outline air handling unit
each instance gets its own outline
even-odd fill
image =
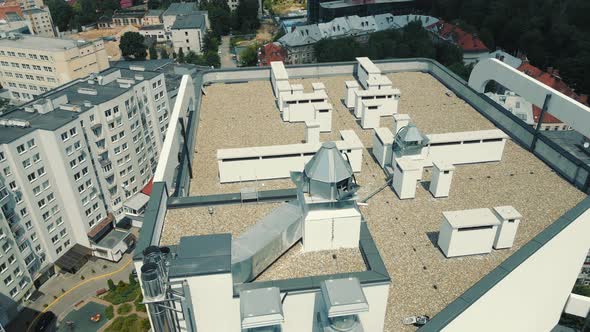
[[[331,279],[320,282],[321,292],[324,306],[324,310],[320,311],[321,327],[321,332],[365,332],[360,321],[359,314],[369,311],[368,303],[358,279],[354,278],[344,278],[342,279]]]
[[[298,200],[303,203],[305,217],[303,225],[303,245],[305,251],[314,251],[358,247],[360,230],[361,216],[356,203],[356,192],[359,188],[355,181],[350,163],[346,160],[333,142],[325,142],[315,155],[306,165],[303,172],[292,172],[292,178],[298,189]]]

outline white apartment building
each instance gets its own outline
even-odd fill
[[[127,69],[112,68],[95,75],[75,81],[44,94],[16,110],[0,115],[0,277],[0,299],[7,303],[0,302],[0,324],[5,324],[14,317],[19,305],[30,293],[32,284],[39,285],[54,273],[54,264],[65,270],[74,270],[80,266],[68,263],[71,257],[78,255],[91,255],[114,261],[119,261],[133,239],[129,230],[117,229],[114,224],[124,217],[123,204],[141,191],[151,180],[163,142],[170,112],[169,98],[164,73]]]
[[[206,27],[205,16],[200,14],[192,14],[194,15],[181,16],[177,18],[171,28],[172,42],[176,54],[182,50],[185,54],[191,51],[193,51],[199,54],[203,52],[203,38],[206,32]]]
[[[48,8],[37,8],[35,7],[31,8],[22,10],[24,19],[29,21],[32,28],[32,33],[36,35],[47,37],[56,37],[55,28],[51,16],[50,12]]]
[[[18,101],[28,101],[51,89],[71,81],[108,68],[108,57],[102,40],[88,41],[81,41],[16,34],[0,34],[0,84],[10,91],[12,98]]]

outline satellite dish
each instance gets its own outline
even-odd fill
[[[590,147],[590,142],[584,142],[583,146],[586,150],[587,149]]]

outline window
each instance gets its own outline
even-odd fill
[[[69,162],[71,163],[69,163],[71,168],[75,168],[77,166],[77,162],[76,159],[74,159]]]
[[[59,226],[63,224],[63,219],[62,217],[58,217],[56,220],[56,225]]]
[[[14,255],[11,255],[8,259],[9,264],[14,264],[16,261],[16,257],[15,259]]]
[[[41,191],[40,187],[38,186],[37,186],[33,188],[33,191],[34,195],[38,195]]]
[[[53,244],[57,244],[55,243],[59,242],[59,238],[58,235],[56,235],[52,237],[51,240]]]
[[[23,207],[20,211],[21,216],[24,217],[28,215],[28,210],[27,212],[26,206],[24,209]]]
[[[66,147],[66,151],[65,149],[67,155],[71,155],[73,152],[73,147],[71,146]]]
[[[36,163],[37,162],[40,160],[40,156],[39,153],[35,153],[32,158],[32,161]]]
[[[13,281],[13,279],[11,275],[8,275],[8,277],[4,279],[4,283],[6,286],[10,285]]]
[[[53,202],[51,201],[55,200],[54,193],[50,193],[46,198],[47,198],[48,202]]]
[[[37,234],[36,233],[32,233],[31,238],[32,241],[36,241],[37,239]]]
[[[5,160],[5,156],[3,152],[1,150],[0,153],[0,161],[4,161]]]
[[[11,248],[11,247],[9,243],[4,243],[2,247],[3,250],[6,254]]]
[[[48,221],[50,217],[50,213],[49,212],[45,212],[45,214],[44,212],[42,216],[44,220],[44,221]],[[48,230],[51,232],[53,229],[53,225],[51,224],[49,228],[48,226]],[[51,226],[51,230],[50,228]]]
[[[75,145],[73,145],[76,150],[79,150],[81,147],[80,141],[78,141],[73,144]]]
[[[47,189],[50,185],[49,186],[49,181],[47,180],[43,182],[42,185],[41,184],[43,190]]]
[[[0,263],[0,273],[4,273],[7,269],[7,267],[6,263],[2,263],[1,265]]]
[[[61,139],[64,141],[68,140],[69,138],[68,134],[69,133],[65,132],[61,134]]]
[[[66,236],[67,236],[67,230],[65,229],[63,229],[59,232],[61,233],[59,233],[62,238]]]
[[[40,176],[42,176],[46,173],[44,167],[42,167],[37,170],[37,174]]]
[[[31,162],[30,159],[26,158],[28,159],[23,160],[23,162],[22,163],[24,168],[27,168],[31,166]]]
[[[32,225],[31,221],[27,221],[25,224],[25,225],[27,229],[28,230],[32,229]]]
[[[84,175],[88,174],[88,168],[86,167],[82,169],[82,175]]]
[[[10,169],[9,167],[5,167],[3,170],[5,176],[10,176],[12,174]]]
[[[66,247],[67,248],[70,244],[71,243],[69,239],[64,242],[64,247]]]
[[[33,173],[30,173],[27,177],[30,182],[32,182],[36,180],[36,175],[33,171]]]
[[[70,135],[73,136],[77,135],[77,131],[75,127],[73,129],[72,127],[69,131]]]
[[[26,150],[24,144],[20,144],[22,145],[17,146],[17,152],[20,154],[24,153]]]
[[[46,206],[46,202],[45,199],[42,199],[38,201],[38,204],[39,208],[42,208]]]

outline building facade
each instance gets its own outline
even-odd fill
[[[47,37],[55,37],[56,33],[49,9],[45,8],[42,9],[38,8],[32,8],[23,10],[23,16],[26,20],[30,22],[32,29],[32,33],[36,35]]]
[[[71,81],[108,68],[108,57],[104,48],[104,44],[102,40],[83,42],[71,40],[16,34],[4,34],[0,39],[0,84],[9,90],[13,99],[20,101],[27,101],[53,88]]]
[[[162,18],[163,10],[149,10],[145,15],[142,20],[142,24],[145,26],[162,24]]]
[[[97,74],[68,84],[45,94],[15,110],[0,116],[0,276],[0,298],[9,303],[0,303],[0,324],[5,324],[13,318],[23,300],[30,295],[31,285],[38,286],[54,274],[54,265],[68,271],[72,269],[64,258],[74,251],[118,262],[133,240],[130,231],[116,228],[115,224],[125,216],[124,203],[134,198],[151,181],[167,128],[170,111],[168,92],[164,74],[149,71],[112,68]]]
[[[138,26],[142,25],[142,21],[145,14],[145,10],[130,10],[124,9],[126,10],[116,10],[112,17],[112,21],[111,26],[122,26],[133,25]]]
[[[182,52],[187,53],[192,51],[198,54],[201,54],[203,50],[203,38],[206,33],[206,29],[205,16],[201,14],[192,14],[194,15],[181,16],[177,18],[171,28],[171,37],[173,46],[176,53]]]

